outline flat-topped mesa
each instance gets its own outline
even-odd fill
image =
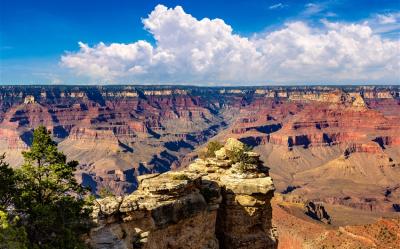
[[[187,90],[177,89],[162,89],[160,90],[147,90],[143,91],[144,96],[145,95],[156,96],[161,96],[178,95],[187,95],[188,93],[188,91]]]
[[[268,174],[268,168],[263,166],[258,154],[248,151],[242,143],[234,139],[228,139],[225,146],[214,152],[215,156],[198,159],[185,170],[160,174],[145,175],[138,178],[139,186],[137,191],[125,197],[109,197],[97,200],[93,214],[97,227],[93,228],[89,234],[88,241],[93,248],[128,248],[165,249],[169,248],[208,249],[222,249],[235,248],[239,249],[256,248],[277,248],[277,240],[272,224],[272,211],[270,202],[275,188]]]
[[[366,105],[363,98],[359,92],[354,92],[346,93],[339,90],[328,92],[303,92],[299,91],[290,93],[289,97],[288,99],[292,101],[310,101],[323,102],[333,104],[338,104],[349,107],[355,108],[362,109],[366,107]]]

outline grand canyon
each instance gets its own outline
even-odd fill
[[[208,87],[159,85],[155,86],[30,86],[0,86],[0,153],[5,153],[6,159],[12,166],[19,167],[23,161],[21,153],[31,146],[33,129],[42,125],[49,129],[60,150],[70,159],[80,161],[75,177],[96,195],[105,190],[117,196],[126,196],[131,193],[141,193],[153,183],[146,176],[161,173],[189,172],[193,165],[199,164],[199,154],[209,141],[219,141],[222,145],[231,138],[240,141],[253,149],[267,168],[275,186],[275,196],[272,200],[272,222],[278,233],[279,248],[367,248],[396,248],[400,243],[400,86],[285,86],[263,87]],[[199,182],[191,173],[186,173],[193,182]]]
[[[245,0],[160,1],[102,0],[0,0],[0,249],[400,249],[400,0],[322,0]]]

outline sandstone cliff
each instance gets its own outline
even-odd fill
[[[248,161],[234,161],[227,154],[234,152],[243,152],[245,146],[236,139],[229,139],[223,148],[215,152],[216,157],[202,159],[198,159],[186,169],[181,171],[147,175],[139,177],[139,188],[133,194],[123,197],[109,197],[97,200],[93,215],[94,220],[97,226],[91,230],[87,240],[93,248],[131,248],[162,249],[170,248],[206,249],[229,248],[241,249],[249,248],[256,249],[277,248],[277,239],[271,222],[272,218],[271,199],[275,190],[271,179],[268,175],[268,168],[264,167],[257,154],[253,152],[244,152]]]

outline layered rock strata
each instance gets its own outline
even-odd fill
[[[0,86],[0,154],[6,153],[6,160],[12,165],[18,167],[22,161],[21,150],[27,149],[31,142],[33,129],[40,125],[46,126],[52,133],[60,148],[69,158],[80,162],[80,170],[77,175],[78,179],[83,179],[83,185],[91,187],[94,194],[105,188],[117,194],[131,193],[137,186],[136,176],[149,173],[160,173],[185,166],[192,161],[192,153],[210,138],[220,134],[226,137],[236,137],[252,145],[270,145],[276,148],[285,147],[290,151],[299,147],[322,150],[329,149],[337,145],[341,146],[341,154],[374,154],[379,155],[400,145],[400,109],[399,86],[349,86],[336,87],[330,86],[223,87],[165,86]],[[271,168],[292,164],[290,160],[277,163],[270,162]],[[110,173],[119,171],[128,172],[124,181],[116,174]],[[280,178],[275,178],[278,187]],[[389,155],[397,162],[396,157]]]
[[[88,237],[88,242],[94,248],[132,248],[161,249],[171,248],[208,249],[227,248],[245,249],[277,248],[277,238],[271,223],[272,217],[271,200],[274,190],[274,186],[271,179],[268,175],[268,168],[263,166],[258,154],[251,152],[246,152],[252,163],[244,162],[234,162],[228,158],[227,151],[244,150],[242,142],[229,138],[224,147],[215,153],[216,157],[212,158],[198,159],[186,169],[181,171],[147,175],[139,177],[139,188],[133,194],[123,197],[109,197],[97,200],[93,215],[94,220],[97,226],[92,229]]]

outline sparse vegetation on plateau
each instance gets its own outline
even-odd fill
[[[250,165],[252,166],[259,163],[258,158],[250,156],[248,152],[251,152],[251,148],[248,146],[238,141],[238,143],[241,145],[236,147],[234,145],[232,148],[226,149],[226,156],[233,164],[238,163],[241,165],[237,168],[240,172],[244,172],[248,170]],[[206,149],[199,153],[199,157],[202,159],[212,158],[216,156],[216,151],[220,150],[224,146],[220,143],[216,141],[212,141],[208,143]]]
[[[251,150],[250,146],[245,145],[243,149],[227,150],[227,155],[230,160],[234,163],[239,163],[238,171],[243,172],[249,170],[249,166],[259,163],[257,158],[249,156],[250,155],[246,152],[250,152]]]

